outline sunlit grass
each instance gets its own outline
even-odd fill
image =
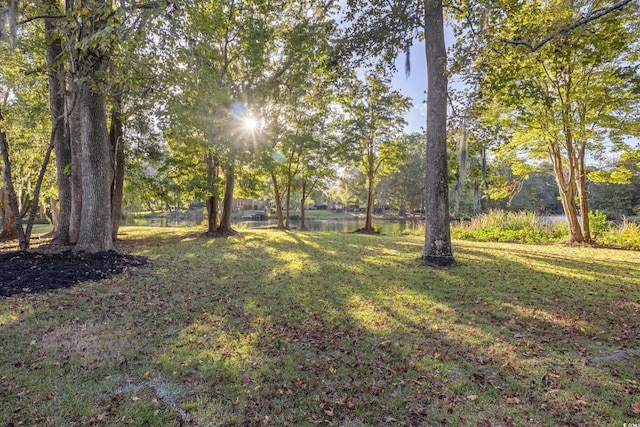
[[[120,248],[149,257],[152,264],[136,273],[42,295],[12,297],[0,301],[0,424],[30,424],[36,420],[47,425],[177,425],[185,416],[192,425],[442,425],[589,425],[618,425],[635,420],[634,405],[639,404],[638,357],[592,366],[582,360],[640,346],[640,261],[633,252],[554,245],[540,246],[454,241],[457,264],[449,269],[424,268],[417,261],[422,247],[422,236],[366,236],[354,234],[246,230],[228,239],[209,239],[199,229],[122,227]]]

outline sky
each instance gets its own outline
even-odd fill
[[[426,128],[426,93],[427,81],[425,49],[424,42],[415,41],[410,50],[411,70],[410,74],[407,78],[405,71],[405,55],[401,54],[396,60],[396,65],[397,71],[392,79],[392,87],[403,94],[412,98],[415,106],[404,116],[407,123],[405,130],[408,132],[420,132],[422,128]],[[453,30],[449,27],[445,26],[445,41],[447,48],[453,43],[454,39]],[[448,86],[458,86],[451,79]]]
[[[404,116],[407,123],[406,132],[417,132],[426,127],[426,110],[425,105],[427,80],[426,67],[425,47],[423,42],[415,42],[410,51],[411,67],[411,71],[408,77],[405,72],[405,55],[401,54],[396,61],[396,65],[397,71],[393,77],[391,82],[394,89],[398,90],[404,95],[411,97],[413,100],[413,108]]]

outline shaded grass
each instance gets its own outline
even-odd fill
[[[228,239],[207,239],[194,229],[123,227],[121,249],[150,258],[152,266],[129,275],[43,295],[9,297],[0,301],[0,424],[91,425],[175,425],[185,420],[195,425],[534,425],[620,425],[640,419],[639,357],[608,364],[584,365],[581,360],[627,348],[640,348],[640,259],[632,252],[590,248],[575,248],[455,241],[456,266],[447,270],[421,267],[416,260],[423,244],[419,237],[253,230]]]

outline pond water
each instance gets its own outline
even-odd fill
[[[130,218],[122,222],[125,225],[156,226],[166,227],[177,226],[193,226],[200,225],[205,219],[203,215],[194,215],[186,214],[176,218],[169,218],[165,216],[138,218]],[[354,231],[364,226],[364,220],[356,219],[306,219],[305,223],[307,230],[318,231],[349,232]],[[383,234],[398,234],[418,230],[423,227],[423,221],[403,220],[374,220],[374,227],[380,227]],[[236,220],[232,221],[233,226],[240,229],[245,228],[265,228],[274,227],[278,224],[276,218],[263,221],[256,221]],[[300,220],[290,220],[290,226],[296,229],[300,227]]]
[[[305,219],[305,225],[308,230],[317,231],[352,232],[360,228],[364,227],[366,221],[358,219]],[[380,227],[383,234],[398,234],[409,231],[413,231],[422,226],[422,221],[381,220],[377,221],[373,220],[374,228]],[[278,220],[272,219],[265,221],[240,221],[233,223],[239,227],[254,228],[275,227]],[[290,220],[290,227],[300,228],[300,220]]]

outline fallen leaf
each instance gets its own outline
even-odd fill
[[[477,395],[470,395],[466,396],[466,398],[468,401],[474,401],[478,399]]]
[[[133,402],[140,400],[140,398],[136,396],[132,396],[132,401],[135,401]]]
[[[632,404],[632,410],[634,414],[640,414],[640,403],[638,402]]]
[[[517,397],[507,397],[506,400],[507,403],[510,404],[520,404],[520,399]]]
[[[150,377],[150,373],[149,371],[145,371],[145,373],[143,375],[144,378],[147,379]]]

